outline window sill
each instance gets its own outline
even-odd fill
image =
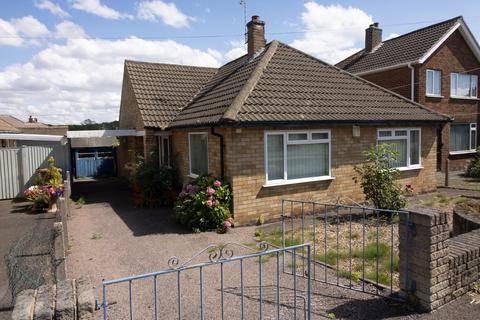
[[[325,177],[305,178],[303,179],[287,180],[276,182],[267,182],[267,183],[262,186],[264,187],[271,187],[289,185],[296,184],[313,182],[324,181],[330,181],[335,179],[335,177],[329,176],[323,176]]]
[[[478,97],[470,97],[454,96],[450,96],[451,99],[467,100],[480,100]]]
[[[456,155],[469,154],[473,154],[477,152],[476,150],[466,150],[464,151],[453,151],[449,152],[449,155]]]
[[[444,98],[444,96],[442,95],[432,95],[426,94],[426,97],[429,98]]]
[[[195,174],[190,173],[190,174],[187,175],[187,177],[194,179],[198,178],[200,176]]]
[[[406,171],[416,170],[420,170],[424,168],[425,167],[417,165],[415,166],[405,167],[395,168],[401,172]]]

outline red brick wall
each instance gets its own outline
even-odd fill
[[[407,67],[403,67],[399,68],[393,69],[382,72],[370,74],[360,75],[365,79],[381,86],[388,89],[409,99],[411,99],[411,70]]]
[[[234,197],[234,213],[236,221],[241,224],[250,224],[256,222],[259,216],[263,215],[267,219],[280,217],[281,199],[317,200],[332,203],[336,203],[338,196],[347,201],[352,200],[363,201],[363,194],[359,186],[353,182],[352,178],[355,174],[353,167],[363,162],[362,152],[376,143],[376,130],[386,126],[372,127],[361,127],[361,138],[352,138],[352,126],[324,127],[331,130],[332,138],[331,146],[332,174],[336,179],[327,181],[303,183],[271,187],[265,187],[264,146],[264,128],[217,129],[225,138],[225,161],[226,179],[232,186]],[[422,126],[422,169],[406,171],[402,173],[401,184],[412,184],[417,193],[436,189],[436,134],[434,126]],[[180,177],[184,183],[189,181],[188,172],[188,131],[176,131],[172,133],[175,164],[180,168]],[[220,163],[218,138],[209,134],[208,138],[209,152],[209,168],[214,175],[219,176]],[[208,132],[208,130],[191,130]]]

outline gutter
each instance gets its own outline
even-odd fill
[[[407,66],[411,71],[411,100],[414,101],[414,97],[415,91],[414,87],[415,81],[415,75],[414,71],[415,71],[414,67],[413,67],[411,62],[407,64]]]
[[[215,131],[214,127],[211,127],[211,134],[219,138],[220,140],[220,176],[222,177],[220,177],[223,182],[224,178],[224,136],[216,132]]]

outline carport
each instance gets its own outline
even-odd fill
[[[128,130],[81,130],[77,131],[67,131],[67,138],[70,139],[71,147],[71,157],[73,166],[73,173],[75,178],[87,178],[110,177],[117,175],[117,155],[116,148],[119,144],[118,143],[117,137],[126,137],[131,136],[136,137],[140,137],[144,136],[144,131]]]

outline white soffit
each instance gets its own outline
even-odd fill
[[[127,129],[121,129],[117,130],[85,130],[71,131],[67,131],[67,138],[90,138],[111,137],[134,136],[144,136],[144,131],[139,131]]]

